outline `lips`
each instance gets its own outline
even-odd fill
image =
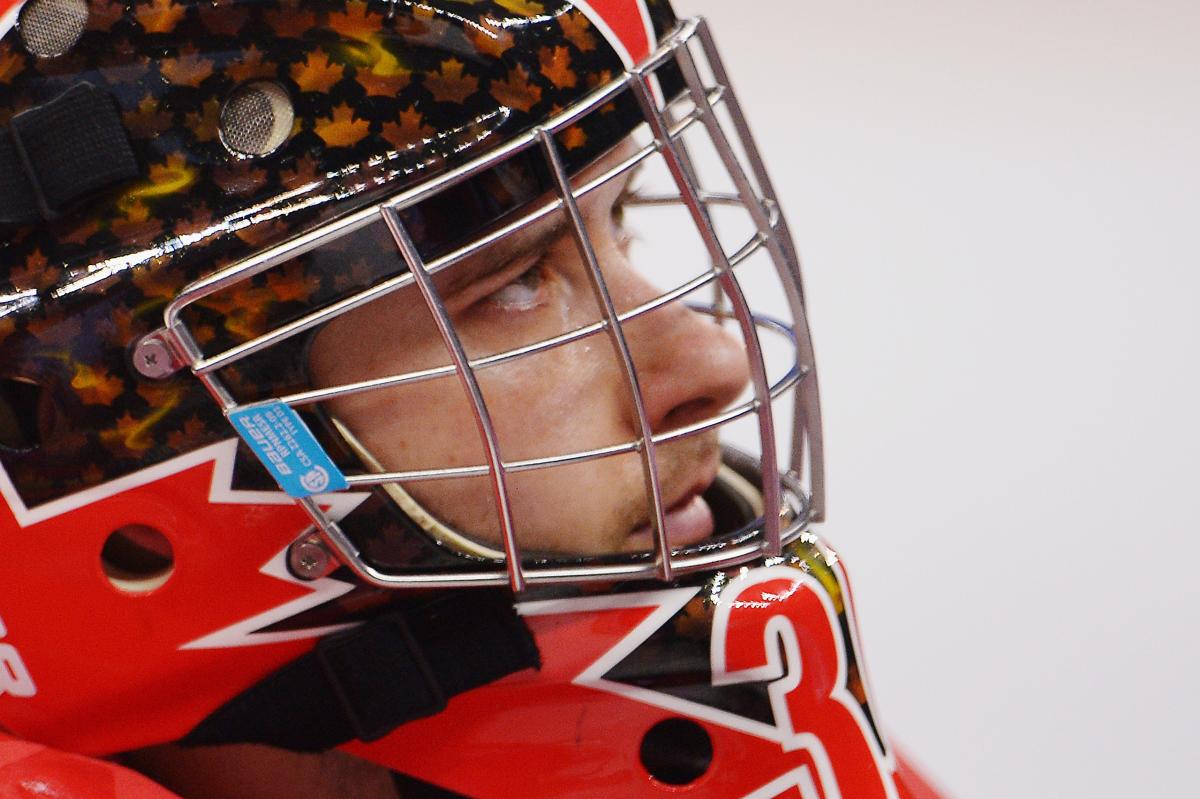
[[[672,548],[681,548],[695,544],[711,536],[714,531],[715,523],[712,510],[702,495],[715,478],[715,468],[685,493],[682,497],[663,511],[667,537]],[[646,551],[654,549],[654,533],[652,523],[647,523],[635,529],[629,534],[624,547],[626,551]]]

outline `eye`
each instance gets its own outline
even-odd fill
[[[512,281],[487,297],[486,301],[509,311],[518,311],[529,310],[543,304],[543,289],[547,278],[540,260]]]

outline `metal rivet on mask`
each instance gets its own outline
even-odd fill
[[[156,332],[143,337],[134,347],[132,358],[134,367],[139,374],[152,379],[160,379],[168,377],[181,369],[183,365],[172,349],[162,337],[160,333]]]
[[[314,580],[324,576],[328,572],[333,561],[332,557],[322,541],[317,536],[308,536],[293,543],[289,548],[287,556],[288,566],[293,575],[302,580]]]
[[[220,113],[220,137],[226,148],[233,154],[243,158],[268,156],[279,149],[290,136],[295,118],[294,106],[286,90],[276,83],[259,81],[241,87],[227,100]]]
[[[80,39],[86,27],[89,13],[86,0],[32,0],[22,10],[19,17],[20,35],[28,51],[35,56],[47,58],[60,56],[68,53]]]

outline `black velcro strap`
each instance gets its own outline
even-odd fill
[[[526,668],[540,668],[540,660],[531,632],[513,609],[511,594],[503,591],[467,590],[448,593],[383,614],[349,631],[320,641],[312,653],[302,656],[233,699],[204,720],[180,742],[191,745],[261,743],[299,751],[322,751],[354,739],[377,740],[406,722],[440,713],[448,699]]]
[[[56,218],[73,204],[101,190],[135,178],[139,173],[136,159],[117,107],[111,96],[88,83],[80,83],[55,99],[14,116],[8,129],[0,131],[0,224],[23,224]]]

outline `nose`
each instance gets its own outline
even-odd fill
[[[716,318],[677,301],[628,322],[624,328],[637,371],[648,418],[654,432],[676,429],[716,415],[729,405],[739,396],[750,380],[750,370],[745,346],[734,330],[718,324]],[[652,287],[647,287],[649,295],[641,298],[642,303],[659,292]]]

